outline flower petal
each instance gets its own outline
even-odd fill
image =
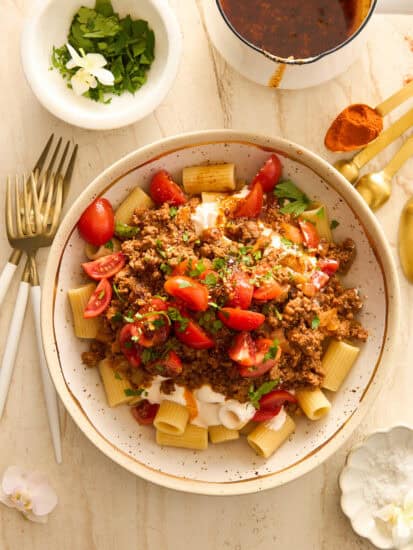
[[[90,87],[95,88],[97,85],[96,78],[84,69],[79,69],[75,75],[71,79],[71,83],[74,91],[78,96],[82,95],[89,90]]]
[[[15,506],[14,504],[7,495],[3,492],[1,488],[0,489],[0,502],[11,508],[14,508]]]
[[[7,468],[3,475],[2,482],[2,488],[5,494],[8,495],[12,494],[17,487],[26,486],[26,472],[21,468],[17,466],[11,466]]]
[[[68,43],[67,42],[66,46],[71,56],[72,60],[71,60],[74,64],[70,67],[67,68],[72,68],[77,66],[82,67],[86,66],[85,65],[85,59],[79,55],[73,47]]]
[[[33,489],[31,494],[32,500],[32,511],[35,515],[40,516],[47,515],[56,507],[58,500],[57,496],[55,492],[49,484],[46,483],[39,485],[34,489]]]
[[[91,72],[103,85],[112,86],[114,83],[114,76],[112,72],[106,69],[100,68],[96,69],[91,70]]]
[[[90,53],[86,55],[84,59],[85,63],[85,68],[90,72],[93,74],[92,71],[94,69],[98,69],[103,67],[107,65],[107,61],[103,55],[95,53]]]
[[[24,514],[22,515],[27,519],[33,522],[40,523],[44,524],[48,522],[48,515],[44,515],[38,516],[31,512],[22,513]]]
[[[405,496],[403,505],[405,513],[409,515],[409,516],[413,515],[413,490],[410,490]]]

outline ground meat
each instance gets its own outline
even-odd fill
[[[340,265],[339,269],[339,273],[346,274],[349,270],[355,258],[356,254],[356,247],[355,243],[351,238],[347,238],[340,244],[323,241],[320,250],[321,254],[323,257],[327,256],[338,261]]]
[[[90,346],[90,350],[82,353],[82,361],[86,366],[91,367],[96,367],[100,361],[104,359],[106,355],[106,349],[105,345],[97,341],[93,341]]]
[[[229,238],[235,241],[246,243],[257,240],[260,235],[262,230],[260,228],[257,221],[248,220],[242,219],[235,219],[227,223],[225,227],[225,235]]]

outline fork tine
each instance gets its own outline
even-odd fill
[[[47,199],[45,205],[45,210],[43,214],[44,224],[44,228],[46,229],[48,224],[50,213],[51,204],[54,192],[54,183],[55,177],[54,175],[50,175],[47,179],[48,189]]]
[[[18,176],[16,174],[15,181],[15,199],[16,215],[17,237],[22,237],[23,235],[22,223],[21,216],[22,216],[21,211],[22,210],[21,205],[20,199],[19,180]]]
[[[52,173],[53,168],[58,154],[62,143],[62,138],[60,137],[57,144],[51,159],[48,166],[46,170],[49,174]]]
[[[63,166],[66,159],[67,154],[70,146],[70,141],[67,141],[59,163],[56,172],[56,174],[61,174],[62,172]]]
[[[66,199],[69,190],[70,184],[72,178],[73,172],[78,150],[78,145],[76,144],[74,148],[65,173],[63,176],[63,181],[64,185],[63,187],[62,206]]]
[[[63,193],[63,186],[64,182],[62,176],[58,174],[57,178],[58,178],[56,193],[56,196],[54,204],[54,211],[53,218],[50,230],[50,234],[54,234],[57,229],[61,212],[62,207]]]
[[[31,210],[29,204],[29,197],[28,182],[25,176],[24,175],[23,190],[23,196],[24,208],[23,206],[24,214],[25,226],[26,234],[31,235],[32,233],[32,226],[30,218],[30,214]]]
[[[37,175],[32,172],[30,177],[31,187],[31,195],[33,199],[33,208],[35,224],[35,232],[37,233],[43,230],[43,224],[41,216],[39,201],[37,190]]]
[[[14,227],[12,214],[11,181],[10,176],[7,177],[6,201],[6,225],[7,233],[9,238],[14,238],[15,236],[14,231]]]
[[[35,165],[33,171],[39,170],[39,172],[41,172],[43,168],[45,162],[54,138],[54,133],[52,133],[47,142],[45,147]]]

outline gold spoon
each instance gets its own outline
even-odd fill
[[[391,192],[391,182],[393,177],[413,154],[413,136],[411,136],[394,156],[384,169],[378,172],[367,174],[361,177],[356,186],[357,190],[361,195],[373,211],[378,209],[389,199]]]
[[[404,273],[409,282],[413,283],[413,196],[406,203],[402,212],[399,224],[399,234],[398,241],[400,262]]]
[[[384,131],[373,141],[351,159],[347,160],[343,159],[336,162],[334,166],[350,183],[354,184],[358,179],[361,168],[404,133],[408,129],[413,125],[413,109],[411,109],[387,129]]]

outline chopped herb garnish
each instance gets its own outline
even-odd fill
[[[178,285],[179,288],[186,288],[195,286],[189,281],[183,280],[179,282]]]
[[[339,226],[340,224],[337,220],[333,219],[330,224],[330,228],[333,230]]]
[[[250,386],[248,394],[249,399],[252,405],[257,409],[261,408],[259,402],[262,397],[270,392],[279,384],[279,380],[274,380],[265,382],[256,390],[253,384]]]
[[[169,215],[172,220],[176,215],[178,211],[178,208],[174,206],[171,206],[169,209]]]
[[[274,339],[270,347],[264,356],[264,361],[271,360],[269,359],[274,359],[277,355],[278,350],[279,346],[279,341],[276,339]]]
[[[115,371],[115,375],[114,373],[115,379],[121,380],[123,379],[119,372]]]
[[[157,364],[155,365],[154,366],[154,367],[157,372],[162,373],[164,372],[164,368],[166,368],[161,364]]]
[[[217,303],[213,302],[209,302],[208,305],[213,308],[216,309],[220,309],[220,307]]]
[[[225,269],[227,264],[225,260],[222,258],[215,258],[213,261],[213,269],[218,270],[218,271],[221,270]]]
[[[281,237],[280,240],[283,245],[287,247],[291,247],[295,244],[292,241],[284,237]]]
[[[75,15],[71,23],[69,34],[65,41],[75,48],[79,55],[88,54],[100,54],[104,56],[106,62],[105,69],[110,71],[114,77],[113,85],[103,85],[97,78],[97,87],[88,89],[83,95],[95,101],[108,103],[112,100],[107,94],[120,95],[127,91],[133,94],[147,81],[147,73],[154,59],[155,43],[155,36],[145,20],[133,20],[129,15],[122,18],[114,11],[110,0],[97,0],[93,9],[86,7],[81,7]],[[80,67],[68,68],[67,64],[71,57],[67,48],[64,44],[61,48],[54,47],[52,55],[52,67],[58,70],[71,88],[70,80],[78,71]]]
[[[280,183],[276,186],[273,193],[277,197],[281,199],[288,199],[288,203],[284,200],[280,211],[285,214],[290,214],[296,218],[306,210],[310,203],[309,199],[292,181],[288,180]]]
[[[177,322],[180,324],[178,329],[180,332],[184,332],[188,326],[189,320],[188,318],[183,317],[177,308],[169,307],[167,313],[168,316],[171,321]]]
[[[218,281],[216,275],[212,274],[214,273],[211,273],[207,274],[203,281],[207,286],[216,286],[216,285]]]
[[[113,282],[112,287],[114,292],[119,301],[124,302],[124,298],[120,295],[119,290],[116,284],[114,283]]]
[[[184,232],[183,236],[182,234],[182,239],[184,242],[188,242],[190,237],[191,236],[187,233],[189,232]]]
[[[131,341],[135,343],[137,343],[139,340],[139,336],[135,335],[132,335],[131,337]]]
[[[123,346],[128,349],[131,349],[133,347],[133,343],[130,341],[128,341],[124,343]]]
[[[121,313],[120,312],[117,312],[111,317],[111,321],[118,322],[122,321],[123,319],[123,317]]]
[[[157,239],[155,243],[156,245],[156,250],[160,257],[161,256],[162,258],[166,258],[166,254],[164,250],[163,249],[163,245],[159,238]]]
[[[158,359],[161,353],[158,351],[152,348],[145,348],[142,352],[141,357],[142,363],[146,364],[153,361],[154,360]]]
[[[110,240],[103,246],[106,248],[113,251],[114,247],[113,241],[111,240]]]
[[[162,327],[165,326],[165,319],[162,317],[160,317],[152,321],[153,326],[157,329]]]
[[[281,321],[283,317],[282,315],[276,306],[274,306],[274,311],[277,318],[277,319]]]
[[[141,396],[143,392],[144,394],[145,389],[144,388],[140,388],[136,390],[131,388],[127,388],[124,390],[124,394],[129,397],[132,396]]]
[[[195,245],[200,245],[201,244],[201,240],[200,239],[196,239],[194,242]]]
[[[262,257],[262,251],[260,250],[258,250],[253,252],[253,257],[255,261],[259,261]]]
[[[206,270],[206,266],[204,264],[202,259],[199,261],[194,265],[191,261],[189,275],[192,277],[198,277]]]
[[[98,299],[101,300],[103,299],[105,295],[105,291],[103,290],[102,289],[98,295]]]
[[[323,219],[325,216],[325,212],[324,205],[317,210],[316,215],[318,218]]]
[[[320,323],[320,320],[318,316],[315,316],[312,320],[311,324],[311,328],[314,330],[315,330],[319,327]]]
[[[127,239],[136,236],[140,231],[139,227],[129,225],[129,224],[122,223],[120,222],[116,222],[115,227],[115,234],[119,237]]]
[[[170,265],[166,263],[162,263],[160,266],[160,270],[167,275],[170,275],[172,272],[173,271],[171,266]]]
[[[133,317],[133,312],[129,311],[126,315],[123,316],[124,321],[127,323],[133,323],[135,319]]]

